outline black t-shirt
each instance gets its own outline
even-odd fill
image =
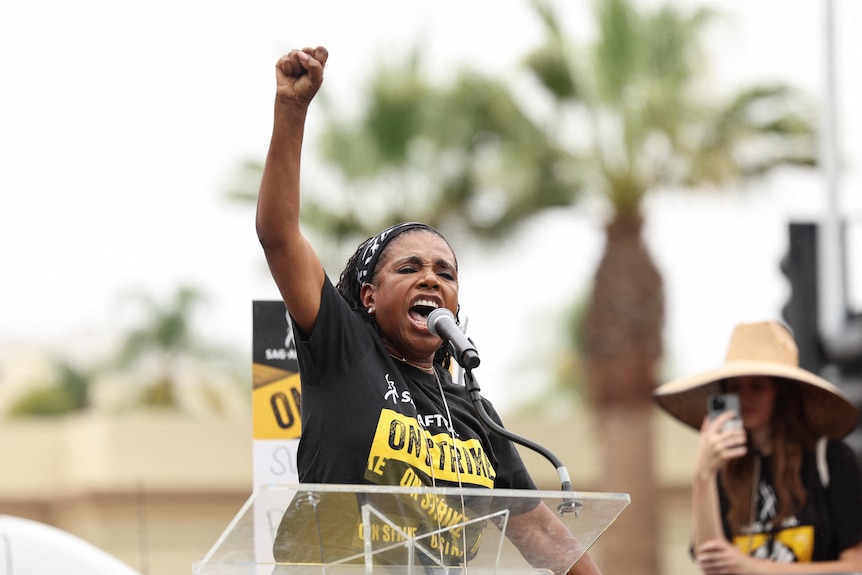
[[[319,315],[311,335],[294,328],[300,368],[302,429],[297,458],[299,478],[302,483],[359,484],[450,487],[454,486],[517,489],[536,489],[513,443],[485,429],[464,387],[453,383],[449,372],[437,365],[435,376],[390,357],[374,327],[352,312],[327,277],[323,290]],[[462,537],[457,525],[488,513],[489,497],[470,502],[458,497],[379,497],[366,494],[355,499],[350,493],[334,493],[317,500],[311,509],[299,495],[283,517],[273,549],[277,560],[292,563],[342,561],[363,549],[358,504],[372,503],[390,522],[371,525],[373,544],[391,542],[408,533],[444,557],[443,563],[456,564],[477,552],[482,524],[469,524]],[[506,504],[515,513],[529,510],[540,501],[534,498]],[[400,550],[376,559],[397,564],[404,560]],[[483,400],[486,412],[500,425],[499,417],[490,402]],[[452,529],[438,535],[426,535],[445,527]],[[393,524],[401,527],[397,534],[390,531]]]
[[[299,479],[303,482],[417,486],[421,485],[512,488],[536,488],[511,441],[489,432],[480,421],[464,387],[453,383],[449,372],[437,366],[437,377],[391,358],[374,327],[352,312],[327,278],[322,293],[321,306],[314,332],[308,337],[297,331],[296,336],[302,387],[302,431],[298,453]],[[501,423],[492,405],[484,400],[485,409],[496,422]]]
[[[726,536],[743,552],[761,558],[767,558],[777,562],[804,562],[836,560],[842,551],[862,541],[862,481],[856,460],[851,449],[842,441],[828,441],[826,459],[828,470],[828,485],[823,486],[818,470],[814,451],[805,452],[800,473],[807,495],[807,503],[799,513],[777,525],[772,524],[776,509],[770,458],[762,458],[755,522],[740,533],[731,534],[725,520],[724,527]],[[726,517],[729,504],[723,490],[719,487],[722,517]]]

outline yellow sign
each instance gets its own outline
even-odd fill
[[[252,393],[253,431],[253,439],[298,439],[301,433],[300,410],[300,381],[299,374],[293,373],[259,386],[255,386]],[[254,369],[258,368],[273,369],[255,364]]]

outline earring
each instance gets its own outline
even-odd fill
[[[369,315],[373,313],[374,312],[374,308],[372,307],[370,307],[366,310]]]

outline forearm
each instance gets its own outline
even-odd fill
[[[696,473],[692,485],[692,502],[694,547],[696,548],[706,541],[725,537],[720,515],[720,507],[718,494],[717,479],[714,474],[702,473]]]
[[[257,233],[272,275],[296,324],[307,333],[312,332],[319,310],[321,289],[325,278],[324,271],[312,247],[302,234],[299,223],[300,197],[300,165],[304,128],[307,106],[296,102],[280,102],[276,101],[273,133],[262,177],[258,201],[256,221]]]
[[[259,239],[265,251],[282,249],[292,235],[299,233],[300,183],[300,173],[301,157],[307,106],[293,102],[281,102],[276,100],[272,136],[261,180],[257,207],[256,224]]]

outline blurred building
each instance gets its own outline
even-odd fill
[[[221,420],[203,421],[171,412],[141,411],[120,416],[89,414],[51,420],[27,420],[0,423],[0,455],[4,464],[0,479],[0,513],[32,519],[61,528],[101,548],[145,575],[191,573],[193,562],[204,557],[252,492],[252,423]],[[698,573],[688,557],[690,506],[689,480],[697,435],[656,410],[655,465],[660,486],[659,508],[663,545],[662,572],[668,575],[682,575]],[[605,491],[598,478],[598,445],[589,413],[574,412],[555,417],[506,417],[508,428],[543,445],[557,455],[568,468],[576,491]],[[540,489],[559,490],[559,478],[553,466],[540,455],[519,447]],[[603,549],[601,538],[591,552],[600,563],[602,554],[618,550]]]
[[[145,575],[192,573],[192,562],[204,556],[251,493],[251,423],[223,420],[203,421],[173,412],[144,410],[113,417],[95,414],[58,418],[0,422],[0,456],[3,470],[0,474],[0,513],[34,520],[58,527],[99,547]]]

